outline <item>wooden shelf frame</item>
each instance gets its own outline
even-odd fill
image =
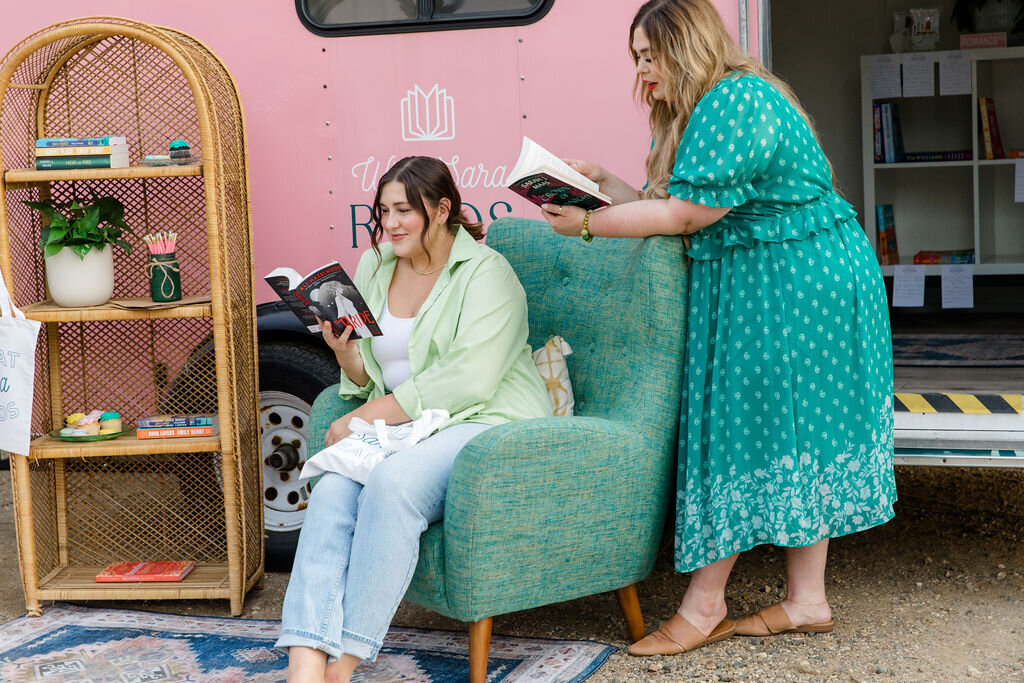
[[[137,397],[138,412],[211,412],[203,409],[165,411],[167,391],[178,390],[198,407],[211,395],[220,424],[219,436],[144,440],[129,435],[106,441],[75,443],[44,436],[34,439],[27,455],[11,454],[19,558],[28,614],[39,615],[43,600],[228,598],[232,615],[242,613],[245,593],[263,578],[263,520],[251,217],[244,121],[236,84],[221,60],[197,39],[176,30],[114,17],[92,17],[61,22],[26,37],[0,61],[0,99],[5,121],[0,133],[0,270],[27,316],[46,323],[37,353],[37,402],[32,432],[47,434],[63,424],[65,393],[87,408],[113,408],[118,395]],[[173,228],[179,235],[179,261],[197,291],[208,291],[208,300],[157,309],[123,309],[111,304],[87,308],[61,308],[45,299],[38,215],[20,203],[28,200],[66,197],[91,190],[124,198],[137,234]],[[32,168],[34,138],[126,133],[134,164],[180,136],[189,139],[200,164],[38,171]],[[197,569],[180,584],[97,585],[92,579],[107,562],[144,559],[176,559],[197,535],[210,541],[196,550]],[[139,255],[115,260],[115,297],[134,297],[140,292]],[[209,385],[188,385],[187,370],[196,366]],[[125,486],[137,486],[147,504],[127,498]],[[116,372],[103,367],[103,344],[108,344]],[[203,493],[202,514],[195,513],[192,489]],[[119,107],[95,106],[95,97],[125,104]],[[87,387],[90,381],[113,390],[98,394]]]

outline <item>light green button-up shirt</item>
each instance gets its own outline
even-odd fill
[[[532,359],[529,345],[526,298],[521,284],[505,258],[487,246],[478,243],[461,227],[454,241],[448,261],[416,317],[409,339],[410,378],[393,388],[392,394],[405,412],[414,420],[426,409],[446,409],[452,417],[444,427],[461,422],[477,422],[494,425],[525,418],[551,416],[552,411],[545,387]],[[378,269],[376,253],[369,249],[363,254],[353,280],[375,316],[380,318],[397,262],[391,243],[380,245],[382,260]],[[382,371],[373,355],[370,338],[356,341],[370,382],[360,388],[341,371],[340,396],[371,400],[386,394]]]

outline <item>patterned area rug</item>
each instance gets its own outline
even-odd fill
[[[261,683],[285,680],[287,654],[273,647],[280,624],[276,621],[185,616],[60,604],[45,610],[40,618],[21,617],[0,626],[0,681],[92,682],[140,683],[144,681],[182,681],[218,683]],[[356,672],[353,681],[412,681],[428,683],[468,680],[468,637],[467,633],[392,627],[376,662],[363,664]],[[488,682],[583,682],[617,649],[603,643],[494,636],[491,643]]]
[[[956,366],[997,367],[1024,366],[1024,335],[965,335],[943,334],[893,334],[894,366]]]

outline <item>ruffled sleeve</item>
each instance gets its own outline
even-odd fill
[[[676,156],[668,189],[670,195],[709,207],[723,208],[739,206],[760,195],[753,183],[764,176],[779,145],[781,123],[776,92],[761,79],[745,75],[723,79],[699,101],[693,112],[682,137]]]

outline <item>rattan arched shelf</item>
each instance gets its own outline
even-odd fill
[[[33,438],[29,456],[11,455],[18,548],[28,613],[39,614],[42,600],[227,598],[233,615],[241,614],[245,592],[263,580],[263,531],[250,214],[244,120],[235,82],[219,58],[201,42],[177,30],[111,17],[91,17],[56,24],[24,38],[0,63],[0,266],[17,304],[30,317],[45,322],[37,351]],[[20,201],[90,195],[115,195],[126,205],[126,221],[139,233],[176,230],[184,300],[177,306],[157,310],[126,307],[149,295],[145,245],[137,238],[132,255],[116,253],[113,303],[91,308],[60,308],[47,299],[38,214]],[[157,413],[216,413],[220,433],[211,437],[140,440],[130,436],[84,444],[64,442],[49,436],[69,413],[95,409],[118,410],[128,422]],[[126,135],[132,164],[129,168],[59,171],[34,171],[34,148],[37,137]],[[97,584],[93,576],[113,560],[196,560],[197,568],[180,583]],[[168,167],[139,166],[144,155],[164,153],[172,139],[186,138],[202,163]]]

